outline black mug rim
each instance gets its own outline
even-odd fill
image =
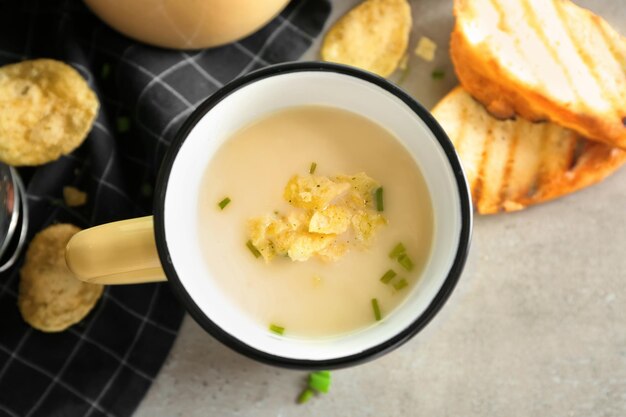
[[[263,363],[287,368],[312,370],[319,369],[333,369],[355,365],[378,357],[402,345],[422,330],[434,317],[446,302],[456,285],[463,270],[468,254],[472,231],[472,207],[469,189],[460,161],[452,143],[442,128],[425,108],[401,89],[387,80],[368,72],[344,65],[318,62],[295,62],[269,66],[255,71],[231,81],[202,102],[197,108],[185,121],[175,136],[164,158],[158,174],[154,199],[154,220],[156,245],[163,269],[174,292],[194,320],[213,337],[236,352]],[[257,349],[243,342],[225,331],[208,317],[193,300],[178,277],[170,257],[165,238],[164,207],[167,185],[173,164],[182,145],[191,131],[204,115],[229,95],[243,87],[260,80],[270,77],[295,72],[330,72],[351,76],[373,84],[385,90],[401,100],[428,126],[442,148],[453,171],[460,198],[461,227],[458,246],[453,263],[441,287],[426,309],[406,328],[391,338],[358,353],[336,358],[322,360],[294,359],[271,354]]]

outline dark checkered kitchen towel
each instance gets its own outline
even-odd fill
[[[177,129],[197,105],[223,84],[240,75],[269,64],[298,59],[321,30],[330,8],[328,0],[293,0],[282,14],[253,36],[227,46],[199,51],[169,51],[136,43],[116,33],[101,22],[78,0],[0,0],[0,65],[38,57],[55,58],[71,64],[86,78],[99,97],[101,108],[93,129],[84,144],[74,153],[48,165],[19,171],[27,184],[31,234],[52,223],[68,222],[84,227],[150,213],[153,184],[160,161]],[[183,310],[165,284],[109,287],[96,307],[85,320],[62,333],[48,334],[34,330],[22,321],[16,303],[18,267],[0,275],[0,417],[31,416],[128,416],[132,414],[157,374],[173,343],[183,316]],[[62,187],[70,184],[88,193],[88,204],[77,209],[66,207],[62,200]]]

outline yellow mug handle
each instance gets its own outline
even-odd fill
[[[153,216],[144,217],[110,223],[83,230],[73,236],[66,246],[66,264],[78,279],[86,282],[111,285],[115,284],[131,284],[162,281],[166,280],[158,255],[154,234]]]

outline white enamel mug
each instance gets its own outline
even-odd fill
[[[439,311],[454,288],[462,272],[471,240],[472,210],[469,189],[458,157],[451,142],[430,113],[398,87],[375,75],[340,65],[313,62],[283,64],[264,68],[233,81],[208,98],[187,120],[172,143],[160,170],[154,204],[154,216],[103,225],[80,232],[69,242],[66,256],[70,269],[82,280],[111,284],[144,282],[167,279],[190,314],[206,331],[229,347],[256,360],[285,367],[313,369],[328,369],[356,364],[391,351],[418,333]],[[320,340],[280,336],[259,325],[224,294],[204,259],[200,244],[200,233],[211,233],[199,229],[197,213],[204,171],[218,149],[237,130],[257,119],[285,108],[304,105],[322,105],[340,108],[362,115],[389,130],[411,155],[421,171],[430,194],[434,216],[433,248],[418,281],[402,304],[381,321],[370,327],[342,336]]]

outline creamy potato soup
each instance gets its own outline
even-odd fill
[[[330,337],[358,330],[384,320],[405,298],[417,283],[430,252],[433,229],[433,213],[425,182],[414,160],[390,132],[362,116],[332,107],[307,106],[296,107],[269,115],[237,131],[216,153],[206,170],[198,215],[202,230],[201,243],[208,266],[226,294],[264,328],[287,337]]]

